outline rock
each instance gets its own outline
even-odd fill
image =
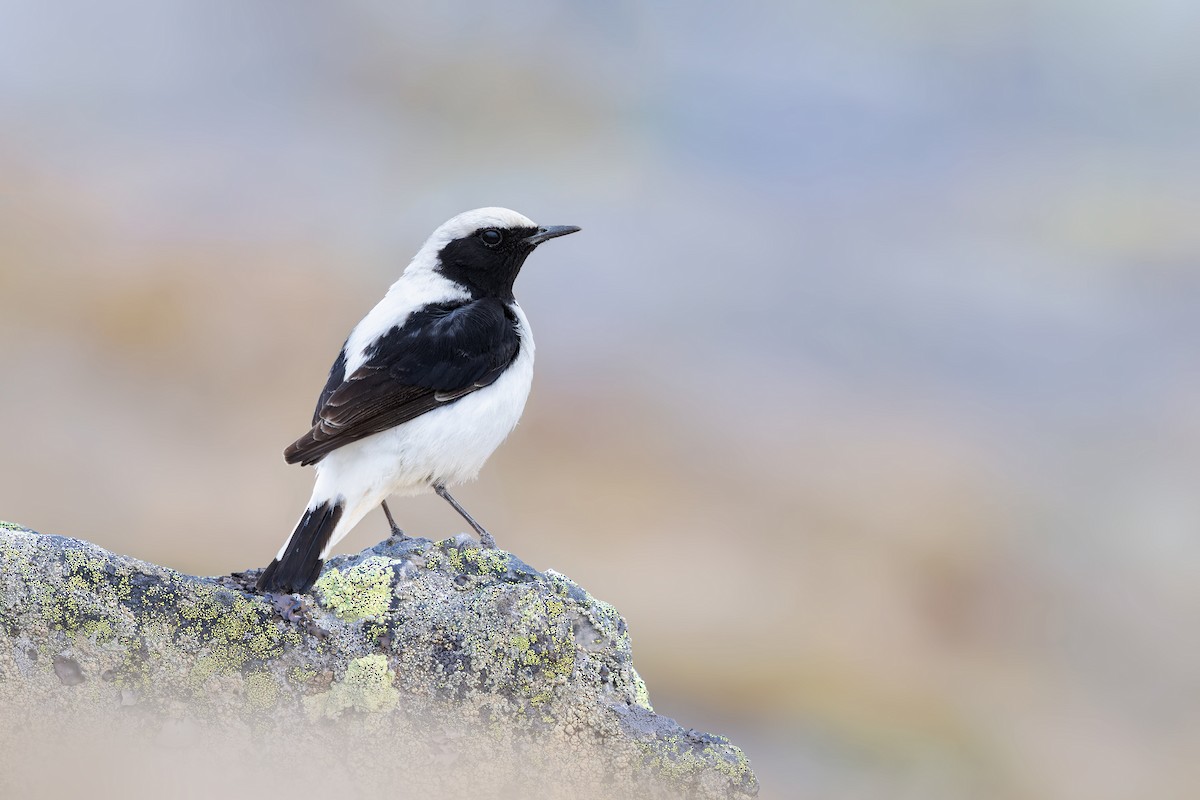
[[[509,552],[482,549],[466,534],[448,540],[390,539],[357,555],[332,558],[310,596],[261,596],[251,591],[256,571],[218,578],[194,577],[116,554],[79,540],[41,534],[0,523],[0,714],[11,720],[71,719],[131,720],[160,747],[187,731],[207,731],[259,744],[264,759],[284,758],[293,768],[352,765],[350,782],[393,781],[392,763],[403,764],[408,785],[416,779],[412,764],[421,762],[425,790],[491,789],[496,796],[521,796],[563,782],[605,789],[595,796],[754,797],[759,785],[742,751],[721,737],[690,730],[652,711],[645,685],[633,667],[628,629],[617,611],[556,571],[537,572]],[[394,757],[401,742],[405,758]]]

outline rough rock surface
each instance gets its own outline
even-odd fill
[[[405,742],[406,761],[451,764],[461,758],[486,774],[483,784],[514,786],[531,773],[606,786],[610,795],[752,798],[759,786],[743,753],[722,737],[690,730],[652,712],[645,685],[632,666],[629,634],[619,613],[559,573],[536,571],[508,552],[482,549],[466,535],[437,542],[424,539],[389,540],[354,556],[332,558],[310,596],[259,596],[251,591],[253,572],[220,578],[194,577],[111,553],[88,543],[0,523],[0,713],[12,726],[59,712],[76,719],[88,714],[136,715],[139,728],[165,735],[187,723],[270,741],[273,731],[286,730],[293,753],[307,732],[327,746],[334,738],[354,740],[338,757],[371,769],[372,742]]]

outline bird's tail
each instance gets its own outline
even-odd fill
[[[259,578],[257,585],[258,591],[276,593],[305,593],[312,587],[321,572],[323,551],[330,545],[331,538],[343,513],[345,505],[343,498],[335,498],[308,508],[279,554],[263,572]]]

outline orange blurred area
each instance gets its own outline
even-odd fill
[[[521,424],[461,499],[507,548],[539,569],[559,569],[625,614],[654,708],[692,727],[725,734],[747,751],[768,798],[1104,798],[1188,796],[1200,778],[1200,500],[1200,315],[1198,56],[1189,37],[1200,11],[1164,0],[1145,7],[929,3],[873,9],[766,1],[753,11],[541,2],[395,9],[369,3],[305,10],[253,3],[171,1],[148,8],[126,1],[68,14],[17,2],[0,40],[0,517],[201,575],[265,565],[302,512],[312,473],[283,463],[281,449],[303,431],[336,349],[437,224],[464,209],[495,204],[584,231],[531,259],[515,287],[539,342],[535,387]],[[459,532],[462,521],[435,496],[391,505],[407,532],[438,538]],[[371,514],[341,546],[360,550],[387,534],[383,514]]]

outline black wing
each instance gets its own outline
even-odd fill
[[[466,303],[432,305],[412,314],[402,327],[393,328],[368,349],[366,362],[352,374],[343,378],[345,366],[344,349],[332,371],[315,414],[313,428],[284,451],[287,463],[313,464],[339,447],[403,423],[494,382],[515,359],[521,345],[515,317],[502,301],[490,297]]]

